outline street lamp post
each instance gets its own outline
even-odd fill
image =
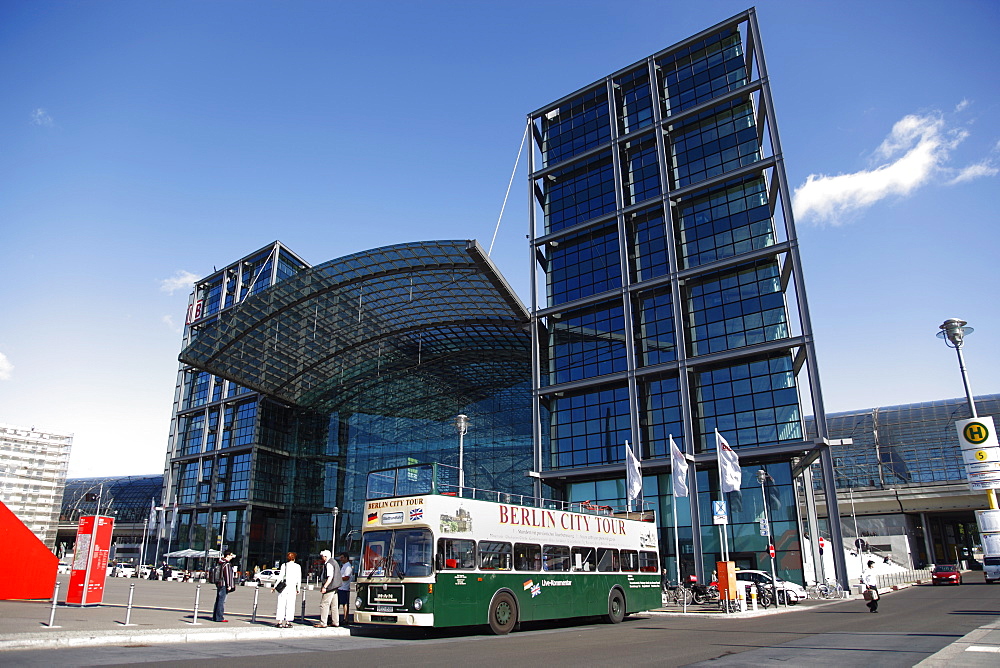
[[[774,544],[769,517],[767,497],[765,487],[766,481],[772,477],[763,469],[759,469],[756,474],[757,479],[761,486],[765,528],[766,528],[769,551],[772,580],[772,593],[775,606],[777,606],[778,600],[776,581],[775,557],[771,549]],[[787,604],[787,591],[786,593],[786,606]]]
[[[459,414],[455,419],[454,424],[459,436],[459,456],[458,465],[459,473],[458,484],[460,497],[465,484],[464,473],[464,437],[468,430],[470,421],[467,415],[463,414]]]
[[[979,418],[970,385],[962,351],[965,336],[974,332],[973,328],[966,326],[968,322],[957,318],[949,318],[940,325],[937,337],[943,339],[948,346],[956,350],[965,391],[972,419]],[[989,489],[987,493],[989,508],[994,510],[998,509],[998,505],[995,490]]]

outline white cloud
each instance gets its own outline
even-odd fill
[[[838,225],[848,215],[871,206],[888,197],[905,197],[922,187],[934,183],[952,185],[978,177],[996,175],[997,171],[987,160],[957,170],[948,166],[952,151],[970,135],[966,130],[948,127],[941,113],[932,113],[925,115],[907,115],[894,125],[890,134],[874,152],[874,158],[882,162],[871,169],[833,176],[810,174],[802,185],[796,188],[793,199],[793,208],[797,217]],[[959,108],[967,106],[968,102],[963,100]]]
[[[53,126],[53,119],[43,108],[36,108],[31,115],[31,124],[38,126]]]
[[[0,353],[0,380],[8,380],[11,378],[14,367],[3,353]]]
[[[968,99],[963,99],[955,108],[955,112],[960,112],[967,108],[971,103]]]
[[[164,324],[166,324],[169,329],[177,333],[183,333],[183,328],[175,323],[174,318],[170,315],[164,315],[161,319]]]
[[[160,287],[161,291],[171,294],[179,290],[186,290],[191,288],[194,283],[198,280],[198,276],[190,272],[182,270],[178,270],[171,278],[163,279],[160,283]]]
[[[960,170],[958,174],[946,184],[953,185],[984,176],[994,176],[1000,173],[1000,169],[990,165],[988,161],[984,161],[970,165]]]

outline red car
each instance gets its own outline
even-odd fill
[[[962,585],[962,577],[958,566],[954,564],[937,564],[932,573],[932,585],[945,584],[953,584]]]

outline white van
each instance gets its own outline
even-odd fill
[[[984,569],[983,569],[985,581],[991,584],[1000,581],[1000,556],[987,556],[983,558]]]

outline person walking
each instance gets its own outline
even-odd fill
[[[275,587],[278,594],[276,616],[277,622],[276,626],[280,628],[289,628],[294,617],[297,597],[301,590],[302,578],[301,566],[294,561],[298,555],[294,552],[288,552],[286,563],[282,564],[280,568],[279,579]]]
[[[330,550],[323,550],[320,554],[323,562],[322,567],[322,578],[320,590],[321,594],[320,609],[320,621],[313,626],[317,628],[326,628],[328,619],[330,620],[329,626],[339,627],[338,606],[335,601],[338,595],[339,577],[335,578],[337,572]]]
[[[236,555],[231,552],[227,552],[220,557],[214,569],[214,582],[216,586],[216,598],[213,613],[212,621],[217,622],[229,622],[225,617],[225,604],[228,593],[235,591],[235,581],[232,562]]]
[[[340,569],[340,583],[337,590],[338,606],[340,609],[340,618],[346,627],[348,620],[351,582],[353,578],[353,568],[351,564],[349,555],[345,552],[340,552],[337,557],[337,561],[341,564]]]
[[[862,576],[862,582],[865,587],[865,597],[867,601],[866,605],[871,613],[878,613],[879,594],[877,587],[877,578],[874,568],[874,561],[868,560],[867,567]]]

